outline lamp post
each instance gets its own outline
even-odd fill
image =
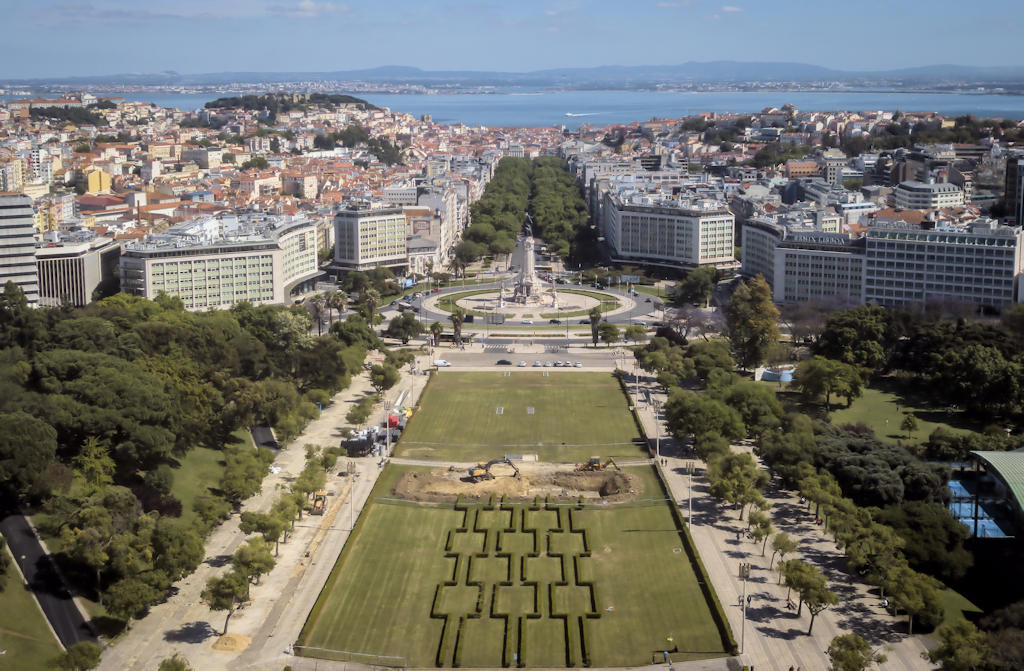
[[[743,578],[743,586],[741,598],[741,631],[740,654],[744,653],[745,638],[746,602],[746,592],[747,582],[750,572],[750,563],[740,563],[739,577]]]

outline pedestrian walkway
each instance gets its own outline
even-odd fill
[[[657,385],[641,377],[641,398],[649,396],[655,403],[639,402],[638,414],[648,436],[661,435],[659,460],[674,499],[679,502],[684,519],[692,519],[691,534],[729,621],[735,640],[744,642],[740,660],[758,671],[787,671],[792,667],[810,671],[830,668],[826,650],[833,636],[855,632],[876,646],[887,646],[888,662],[881,668],[908,671],[932,668],[920,657],[925,648],[923,637],[905,635],[905,619],[897,619],[885,612],[875,592],[849,574],[844,556],[793,493],[773,481],[765,493],[776,530],[787,532],[800,546],[795,556],[815,565],[825,573],[832,589],[840,596],[840,604],[817,615],[811,636],[806,635],[811,616],[805,607],[801,615],[786,608],[787,587],[778,584],[779,574],[768,566],[772,555],[770,545],[762,556],[762,545],[745,538],[746,523],[738,519],[738,510],[710,496],[704,474],[705,464],[692,456],[688,447],[667,436],[662,409],[666,397]],[[750,578],[745,583],[739,576],[740,563],[751,563]],[[749,597],[745,611],[741,604],[744,593]],[[750,451],[750,445],[739,445],[733,448]]]

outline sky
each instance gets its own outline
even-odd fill
[[[174,71],[185,73],[237,71],[336,71],[390,65],[416,66],[428,70],[490,70],[520,72],[549,68],[612,65],[662,65],[715,60],[800,62],[847,70],[872,70],[946,63],[965,65],[1024,65],[1024,55],[1018,47],[1024,21],[1019,0],[733,0],[635,0],[433,0],[0,0],[0,79]]]

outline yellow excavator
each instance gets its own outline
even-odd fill
[[[506,464],[512,467],[514,471],[513,477],[520,478],[520,472],[517,466],[507,456],[486,462],[480,462],[475,466],[471,467],[468,472],[468,477],[471,482],[476,483],[486,480],[490,480],[495,479],[495,475],[491,471],[492,467],[499,464]]]
[[[326,504],[326,490],[317,490],[314,495],[311,514],[320,515],[324,515]]]
[[[617,470],[621,470],[613,458],[610,457],[602,463],[599,456],[592,457],[586,462],[577,465],[575,470],[579,472],[588,472],[605,470],[609,467],[613,467]]]

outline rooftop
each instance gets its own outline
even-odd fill
[[[1006,485],[1019,510],[1024,510],[1024,449],[1009,452],[999,451],[976,451],[970,452],[987,465],[989,471],[998,476]]]

